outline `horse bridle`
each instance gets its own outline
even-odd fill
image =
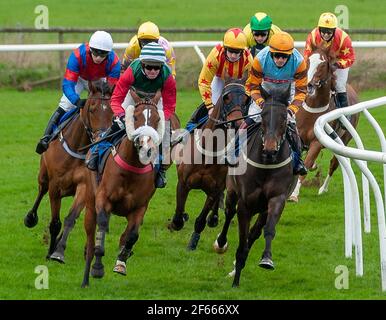
[[[244,85],[237,83],[231,83],[224,86],[223,91],[221,98],[223,102],[226,95],[230,93],[237,93],[236,98],[232,99],[230,103],[226,104],[224,102],[220,111],[220,118],[216,119],[212,117],[208,117],[218,125],[222,125],[226,123],[229,127],[229,124],[232,125],[232,121],[230,122],[226,122],[227,117],[234,112],[239,111],[244,114],[242,107],[244,104],[241,100],[245,95],[245,89]],[[234,108],[235,104],[239,107]],[[236,87],[236,89],[233,88]]]
[[[80,117],[86,132],[91,142],[95,141],[95,137],[96,137],[101,133],[107,130],[108,129],[103,127],[92,130],[91,127],[90,122],[91,124],[90,115],[90,110],[89,108],[87,109],[86,118],[88,124],[86,124],[82,117]],[[96,97],[88,98],[88,100],[93,100],[92,99],[104,101],[110,101],[111,97],[105,97],[105,93],[102,89],[101,95],[100,97]],[[100,106],[101,108],[105,105],[101,104]]]
[[[275,154],[276,153],[280,150],[281,146],[285,140],[286,133],[286,129],[283,134],[281,136],[279,140],[278,142],[277,140],[277,146],[275,150]],[[258,129],[261,136],[262,142],[264,148],[264,133],[265,133],[262,127],[262,125],[260,125],[259,129]],[[285,105],[271,104],[270,103],[270,107],[273,108],[273,107],[286,108],[286,106]],[[263,153],[266,154],[266,153],[263,147]],[[267,104],[266,102],[265,106]],[[272,111],[271,112],[272,114]]]

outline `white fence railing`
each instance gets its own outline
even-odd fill
[[[367,110],[375,107],[386,106],[386,96],[380,98],[359,103],[350,107],[334,110],[318,118],[314,127],[314,131],[320,143],[333,152],[337,158],[342,168],[344,187],[345,211],[345,257],[352,257],[352,248],[355,248],[356,276],[363,276],[362,235],[360,201],[359,193],[356,178],[350,164],[350,158],[354,161],[362,172],[363,209],[364,223],[364,230],[366,233],[370,232],[370,200],[369,183],[374,194],[377,213],[380,253],[381,283],[382,291],[386,291],[386,227],[385,223],[386,191],[386,140],[383,132],[379,124]],[[347,119],[344,115],[350,115],[362,112],[365,117],[374,129],[380,141],[382,152],[377,151],[365,150],[362,142],[356,130]],[[342,141],[328,123],[338,118],[349,131],[358,148],[344,146]],[[381,190],[374,176],[367,166],[367,161],[375,161],[383,164],[384,196],[384,201]]]
[[[18,44],[0,45],[0,52],[31,51],[63,51],[72,50],[78,47],[81,43],[69,43],[67,44]],[[200,47],[212,47],[221,42],[219,41],[175,41],[170,44],[175,48],[194,48],[203,63],[205,62],[205,58],[200,49]],[[360,48],[386,48],[386,41],[353,41],[353,47]],[[114,43],[114,49],[124,49],[127,47],[128,43]],[[306,42],[302,41],[295,41],[295,47],[300,48],[304,48]]]

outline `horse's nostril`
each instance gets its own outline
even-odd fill
[[[152,148],[148,149],[147,153],[147,157],[149,157],[150,158],[152,154],[152,149],[150,149]]]

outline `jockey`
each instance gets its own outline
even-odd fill
[[[209,54],[202,68],[198,81],[198,86],[203,102],[194,112],[186,126],[187,129],[193,127],[202,119],[206,116],[211,115],[213,108],[220,96],[224,87],[224,81],[225,73],[234,78],[241,79],[245,71],[249,73],[252,63],[252,57],[247,47],[247,40],[242,30],[238,28],[231,28],[225,33],[224,38],[223,45],[219,44],[214,47]],[[175,141],[180,140],[183,136],[179,136]]]
[[[250,19],[250,23],[245,26],[243,30],[247,38],[248,46],[253,57],[261,50],[268,45],[269,41],[273,34],[281,32],[281,29],[272,23],[272,19],[266,13],[262,12],[258,12]]]
[[[260,51],[254,59],[252,67],[248,81],[250,85],[251,96],[254,102],[250,105],[249,114],[255,114],[259,112],[263,106],[264,102],[260,89],[260,85],[265,81],[273,83],[291,83],[291,95],[288,110],[291,119],[289,122],[289,142],[294,152],[295,161],[294,170],[294,174],[306,175],[307,171],[301,158],[301,142],[296,128],[295,115],[299,108],[303,104],[306,95],[307,77],[307,66],[302,55],[294,47],[294,40],[287,32],[282,32],[272,36],[270,41],[269,46]],[[246,124],[250,124],[250,121]]]
[[[112,125],[108,130],[105,136],[111,135],[125,127],[125,109],[130,105],[134,105],[135,103],[129,91],[133,87],[140,95],[140,92],[149,93],[155,93],[161,88],[162,96],[158,103],[157,107],[164,110],[165,121],[168,121],[175,111],[176,103],[176,82],[169,68],[166,64],[166,59],[165,52],[162,46],[157,43],[153,42],[144,46],[141,51],[139,58],[133,61],[121,76],[116,86],[111,99],[111,106],[114,116]],[[164,188],[166,184],[166,167],[161,164],[156,179],[156,188]],[[90,157],[86,164],[90,170],[97,170],[98,152],[96,151]]]
[[[87,100],[79,98],[83,90],[88,90],[88,81],[94,81],[106,77],[108,82],[113,85],[117,82],[120,75],[120,64],[119,59],[113,50],[113,41],[111,35],[104,31],[96,31],[91,37],[89,43],[85,43],[81,45],[73,51],[68,60],[67,66],[62,85],[63,95],[59,103],[59,106],[51,117],[46,128],[43,136],[37,145],[36,152],[40,154],[47,150],[51,137],[52,130],[58,123],[61,117],[67,112],[77,107],[82,108]]]
[[[313,48],[320,46],[330,49],[336,56],[337,60],[335,64],[336,69],[335,73],[336,79],[336,85],[335,89],[337,93],[338,107],[348,107],[348,102],[346,88],[349,70],[355,59],[355,54],[351,40],[347,33],[338,27],[337,17],[332,13],[322,13],[319,19],[318,25],[307,37],[304,55],[306,59],[313,53]]]
[[[140,25],[140,26],[136,35],[132,37],[127,48],[125,50],[124,55],[122,61],[122,71],[126,70],[131,62],[139,57],[141,50],[146,44],[152,42],[156,42],[164,48],[166,56],[166,62],[172,72],[174,79],[176,75],[176,71],[175,67],[176,59],[174,51],[169,41],[160,35],[159,29],[157,25],[149,21]]]

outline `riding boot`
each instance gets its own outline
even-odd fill
[[[89,159],[88,158],[85,162],[87,168],[93,171],[96,171],[98,167],[99,160],[99,156],[98,145],[95,145],[95,146],[91,148],[91,153]],[[120,129],[118,126],[113,124],[110,128],[107,129],[103,136],[104,137],[108,136],[114,133]],[[105,140],[110,142],[111,138],[109,138]]]
[[[192,114],[190,119],[187,123],[184,130],[180,133],[171,141],[171,145],[173,146],[178,143],[180,143],[187,134],[187,133],[191,133],[197,126],[200,121],[202,121],[203,118],[208,116],[208,111],[205,105],[205,103],[201,103],[197,108]]]
[[[347,92],[340,92],[342,93],[337,93],[337,108],[343,108],[348,106],[348,103]],[[350,122],[351,118],[351,115],[346,115],[346,117]],[[343,123],[342,126],[344,129]]]
[[[163,188],[165,187],[167,182],[166,175],[166,165],[161,164],[156,176],[155,183],[155,187],[158,188]]]
[[[299,175],[303,176],[307,174],[307,170],[301,157],[301,142],[296,128],[296,124],[293,122],[289,122],[287,132],[288,141],[290,145],[293,152],[294,158],[294,163],[293,174],[295,175]]]
[[[60,119],[66,112],[65,110],[64,110],[60,107],[58,107],[49,120],[43,136],[38,143],[36,147],[36,153],[41,154],[48,149],[49,142],[52,133],[53,127],[57,125]]]

